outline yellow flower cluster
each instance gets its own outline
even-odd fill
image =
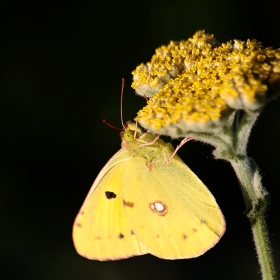
[[[220,130],[230,112],[236,109],[251,111],[257,110],[265,104],[267,91],[269,86],[280,81],[280,49],[264,48],[257,40],[248,40],[244,42],[236,40],[223,44],[218,44],[212,35],[205,34],[204,31],[198,31],[193,37],[185,41],[175,42],[171,41],[169,45],[158,48],[149,63],[140,65],[132,72],[133,80],[132,86],[138,94],[149,98],[147,106],[138,112],[136,119],[143,127],[160,134],[164,134],[174,137],[182,137],[188,131],[204,132]]]

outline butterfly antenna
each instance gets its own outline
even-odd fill
[[[121,123],[124,128],[123,117],[123,109],[122,111],[123,103],[123,94],[125,82],[125,80],[126,79],[122,78],[122,82],[121,93],[120,108],[121,118]]]
[[[121,131],[121,129],[117,127],[114,126],[105,119],[102,120],[103,122],[104,123],[108,126],[116,130]]]

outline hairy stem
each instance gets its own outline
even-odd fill
[[[244,198],[247,209],[247,215],[250,221],[255,245],[258,257],[258,260],[261,267],[262,275],[262,280],[276,280],[276,273],[273,260],[272,252],[265,220],[264,214],[266,209],[267,201],[267,193],[264,189],[261,184],[260,176],[257,168],[255,164],[252,160],[247,157],[236,157],[236,158],[229,160],[233,167],[236,173],[240,183]]]

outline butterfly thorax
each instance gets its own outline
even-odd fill
[[[122,142],[122,147],[126,149],[134,156],[139,156],[145,158],[147,164],[152,164],[156,163],[160,159],[165,158],[166,161],[170,158],[174,151],[173,147],[170,143],[166,143],[155,134],[150,133],[142,131],[139,127],[137,127],[135,123],[128,123],[121,134]]]

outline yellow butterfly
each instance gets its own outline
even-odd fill
[[[101,261],[108,260],[115,260],[148,253],[163,259],[172,259],[193,258],[201,255],[217,243],[225,231],[225,221],[222,213],[213,196],[207,188],[200,180],[184,163],[177,154],[172,158],[174,150],[170,143],[166,143],[161,139],[157,139],[156,135],[142,131],[135,123],[129,122],[121,133],[122,141],[122,147],[109,161],[100,172],[93,184],[76,218],[73,228],[73,240],[77,252],[84,257]]]

